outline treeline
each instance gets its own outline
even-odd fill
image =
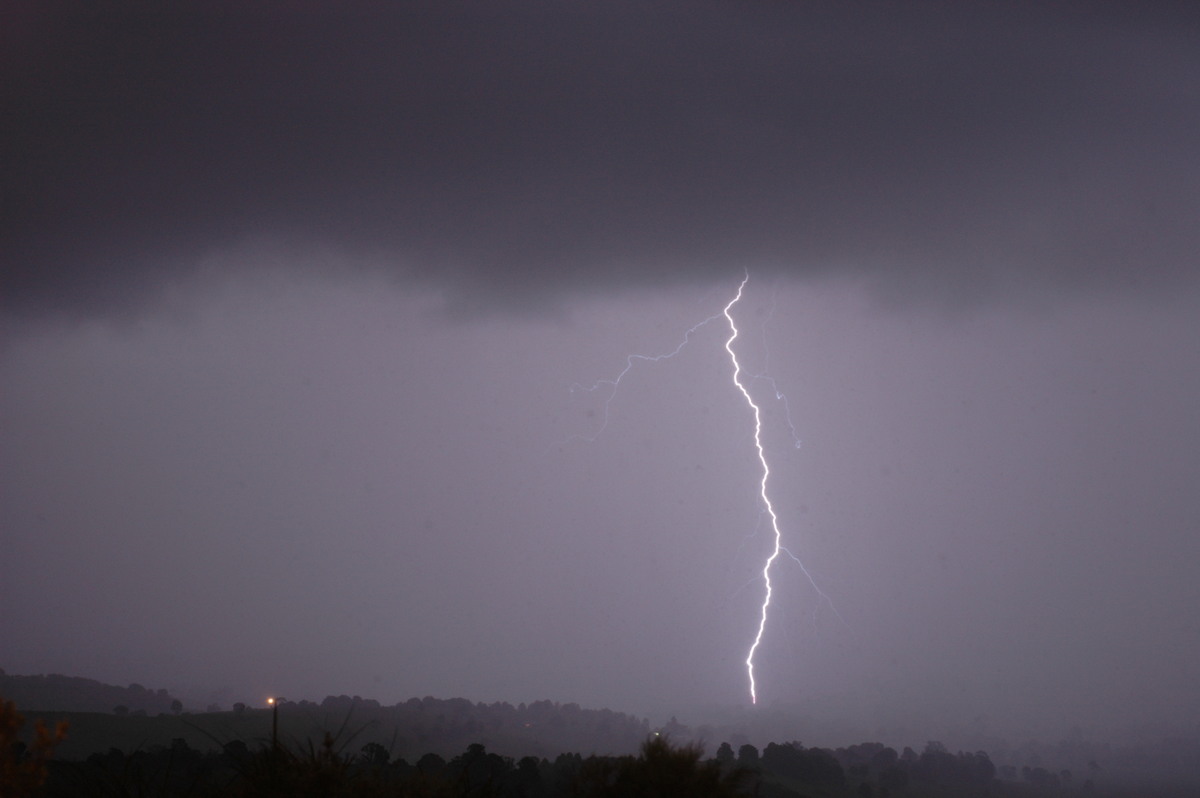
[[[1194,795],[1200,795],[1200,726],[1194,733],[1163,738],[1153,743],[1139,743],[1120,745],[1087,741],[1080,735],[1054,743],[1028,742],[1014,749],[999,752],[997,758],[1000,763],[998,774],[1001,778],[1035,781],[1051,786],[1058,785],[1067,788],[1091,781],[1097,784],[1151,787],[1154,795],[1170,789],[1170,785],[1183,784],[1191,785]]]
[[[747,772],[759,795],[786,794],[816,785],[829,794],[902,796],[934,794],[943,787],[956,795],[968,795],[982,784],[1004,785],[1009,795],[1087,793],[1110,794],[1150,787],[1154,796],[1200,785],[1200,740],[1191,735],[1165,740],[1156,745],[1121,746],[1091,743],[1078,737],[1052,745],[1031,742],[1017,748],[988,746],[995,758],[980,751],[953,754],[932,742],[919,754],[907,747],[900,753],[877,742],[835,749],[805,748],[797,742],[768,744],[761,753],[746,743],[747,729],[702,727],[693,730],[673,719],[658,732],[678,744],[733,740],[717,749],[714,760],[725,774],[735,767]],[[413,698],[387,707],[373,700],[341,695],[316,701],[282,702],[277,711],[279,741],[286,750],[303,750],[307,740],[321,740],[327,729],[341,730],[334,736],[358,749],[372,743],[388,753],[389,763],[418,762],[428,754],[451,762],[476,745],[511,762],[531,760],[556,766],[563,751],[631,757],[654,731],[646,720],[611,710],[587,710],[574,703],[540,701],[524,704],[470,702],[466,699]],[[89,679],[59,675],[11,676],[0,670],[0,694],[23,706],[30,718],[52,729],[67,721],[72,732],[56,744],[58,759],[82,763],[100,752],[118,752],[123,763],[175,751],[207,757],[226,755],[225,745],[240,741],[254,751],[271,742],[273,711],[236,703],[232,710],[189,713],[165,690],[149,690],[135,683],[124,689]],[[33,744],[32,722],[24,731],[23,745]]]
[[[499,798],[542,798],[600,796],[736,796],[750,794],[739,788],[740,775],[724,773],[714,761],[703,761],[698,749],[672,746],[659,737],[647,742],[637,756],[583,758],[576,754],[561,754],[553,760],[525,757],[517,761],[488,752],[482,744],[474,744],[448,760],[430,752],[413,762],[391,757],[384,747],[370,742],[354,755],[342,750],[332,734],[319,746],[289,748],[265,746],[253,751],[239,742],[228,743],[220,753],[194,751],[180,741],[167,748],[125,754],[116,750],[92,756],[84,763],[50,762],[47,779],[38,795],[55,798],[87,794],[244,797],[265,796],[385,798],[472,796]]]
[[[165,689],[151,690],[137,683],[122,687],[102,683],[95,680],[58,674],[38,675],[8,675],[0,668],[0,694],[24,709],[54,712],[115,712],[155,715],[181,709],[183,705]]]
[[[781,798],[804,795],[812,787],[827,795],[889,796],[894,789],[905,795],[911,783],[949,787],[957,796],[985,795],[995,772],[985,753],[952,755],[932,742],[918,758],[874,742],[832,751],[793,744],[769,744],[762,753],[747,743],[735,755],[729,743],[722,743],[713,759],[704,760],[699,745],[673,746],[665,735],[650,734],[637,755],[603,756],[562,753],[552,759],[526,755],[519,760],[491,753],[479,742],[449,760],[429,751],[411,762],[372,740],[355,749],[356,734],[344,722],[337,733],[324,732],[321,744],[284,744],[276,733],[275,712],[252,713],[272,716],[272,738],[253,747],[241,739],[228,740],[217,750],[198,750],[179,737],[168,745],[141,747],[128,753],[115,747],[76,762],[52,757],[70,728],[62,721],[52,733],[38,720],[32,746],[18,734],[25,720],[10,701],[0,702],[0,793],[6,797],[94,795],[225,796],[489,796],[493,798],[573,798],[631,796],[725,796],[752,795]],[[532,709],[534,716],[556,717],[563,707],[549,703]],[[327,709],[338,709],[341,701],[330,698]],[[519,717],[532,708],[512,707]],[[468,701],[451,705],[466,711]],[[411,709],[426,707],[420,700]]]
[[[226,743],[220,751],[195,751],[183,741],[128,753],[115,749],[92,755],[82,762],[48,761],[43,784],[25,795],[58,798],[81,795],[136,795],[250,798],[272,796],[347,798],[452,798],[650,798],[731,798],[735,796],[790,798],[818,795],[830,798],[917,798],[991,796],[1034,797],[1097,794],[1092,787],[1063,788],[1034,782],[1008,783],[998,781],[986,753],[950,753],[931,743],[922,754],[900,754],[875,742],[835,750],[806,748],[797,743],[769,744],[760,752],[745,744],[735,756],[725,743],[714,758],[705,759],[699,746],[673,744],[663,736],[650,736],[635,755],[587,757],[569,752],[550,758],[500,756],[475,743],[449,760],[431,752],[412,761],[393,756],[383,745],[371,742],[358,748],[328,733],[319,745],[249,747],[239,740]]]
[[[394,755],[412,758],[431,752],[450,758],[475,742],[506,755],[552,757],[564,751],[616,754],[634,753],[650,732],[649,721],[616,711],[582,709],[578,704],[543,701],[513,705],[506,702],[484,703],[461,699],[414,698],[388,707],[362,697],[330,696],[319,703],[282,701],[275,710],[236,704],[231,711],[198,713],[134,714],[26,711],[31,720],[40,720],[51,726],[66,720],[72,733],[59,749],[62,757],[81,760],[98,751],[169,744],[178,738],[196,751],[217,750],[228,740],[243,740],[255,745],[269,739],[276,719],[279,739],[289,744],[309,739],[320,740],[325,730],[342,729],[342,736],[353,735],[359,746],[369,741],[385,745]]]
[[[387,707],[377,701],[342,695],[326,697],[320,704],[304,701],[283,703],[279,708],[281,729],[293,727],[304,736],[319,737],[321,730],[342,726],[362,730],[362,734],[387,743],[392,750],[406,757],[431,752],[450,757],[475,742],[512,755],[553,756],[564,751],[604,752],[618,754],[633,753],[651,731],[648,720],[607,709],[584,709],[578,703],[543,700],[520,704],[472,702],[462,698],[440,699],[431,697],[415,698]]]
[[[664,735],[650,733],[636,754],[584,756],[578,753],[513,758],[491,752],[481,743],[470,744],[449,759],[431,751],[409,759],[377,741],[364,742],[344,724],[336,733],[324,732],[320,744],[271,738],[254,743],[237,738],[203,751],[176,737],[167,745],[147,745],[129,749],[112,747],[79,760],[62,759],[55,752],[68,728],[39,725],[29,744],[18,733],[25,721],[10,702],[0,700],[0,796],[23,798],[93,795],[214,796],[360,796],[364,798],[462,796],[501,798],[615,798],[619,796],[728,796],[858,798],[937,798],[1073,796],[1190,795],[1194,792],[1136,789],[1127,793],[1109,786],[1098,789],[1087,781],[1049,778],[1045,768],[1025,767],[1018,780],[996,768],[985,751],[952,753],[939,743],[930,741],[920,755],[908,747],[901,753],[878,742],[833,749],[806,747],[798,742],[768,744],[761,752],[754,745],[722,743],[709,760],[698,745],[678,745]],[[270,712],[245,713],[270,717]]]
[[[321,745],[250,747],[240,741],[227,742],[220,752],[192,750],[181,738],[168,746],[126,753],[116,749],[92,755],[85,762],[48,762],[46,781],[38,794],[51,798],[89,794],[180,796],[352,796],[366,798],[422,796],[487,796],[494,798],[603,798],[652,796],[796,798],[813,794],[865,798],[869,796],[987,795],[994,773],[985,755],[930,750],[910,761],[875,743],[834,751],[791,744],[770,744],[760,753],[747,744],[734,756],[726,743],[713,759],[704,759],[700,747],[674,745],[663,736],[650,736],[635,755],[590,757],[565,752],[552,759],[527,756],[518,760],[488,752],[483,744],[473,744],[449,760],[430,752],[412,761],[394,756],[381,744],[370,742],[352,752],[332,734],[326,734]],[[848,774],[842,760],[852,763]]]

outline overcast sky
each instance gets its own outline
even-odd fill
[[[58,672],[244,699],[359,694],[390,702],[420,695],[520,702],[545,698],[681,719],[750,704],[744,660],[756,629],[771,536],[761,508],[753,415],[733,383],[724,308],[748,275],[733,346],[762,414],[770,491],[789,553],[772,566],[775,594],[756,664],[760,702],[894,745],[965,733],[1055,737],[1076,726],[1091,735],[1192,728],[1200,709],[1200,268],[1200,15],[1186,4],[1055,3],[525,2],[402,3],[383,12],[260,3],[231,12],[181,2],[167,12],[17,2],[0,25],[3,196],[0,220],[0,530],[0,666],[12,673]]]

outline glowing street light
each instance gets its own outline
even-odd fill
[[[287,700],[282,697],[268,697],[267,702],[272,708],[272,750],[277,752],[278,746],[277,742],[278,720],[278,707],[281,702]]]

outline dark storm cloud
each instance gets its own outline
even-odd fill
[[[398,277],[452,290],[460,301],[597,287],[657,284],[727,273],[743,265],[799,274],[854,269],[905,292],[974,297],[1036,278],[1054,284],[1156,285],[1194,268],[1200,172],[1193,139],[1200,126],[1200,63],[1196,12],[1184,6],[1057,3],[1049,8],[987,3],[829,4],[768,2],[492,3],[436,2],[348,12],[280,4],[171,6],[15,7],[4,26],[2,296],[8,312],[95,312],[128,307],[214,250],[263,241],[389,264]]]

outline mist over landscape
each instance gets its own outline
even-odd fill
[[[0,219],[0,665],[8,675],[58,674],[166,689],[190,711],[350,695],[393,705],[417,697],[607,709],[659,729],[670,722],[834,748],[874,739],[897,748],[933,740],[969,751],[1075,739],[1124,746],[1200,740],[1200,422],[1200,157],[1200,14],[1185,4],[658,2],[528,3],[418,2],[340,10],[324,4],[91,8],[77,3],[15,3],[0,26],[4,206]],[[771,566],[772,601],[754,661],[758,703],[751,703],[746,663],[764,602],[763,564],[773,549],[751,409],[735,384],[728,342],[761,415],[767,485],[786,550]]]

